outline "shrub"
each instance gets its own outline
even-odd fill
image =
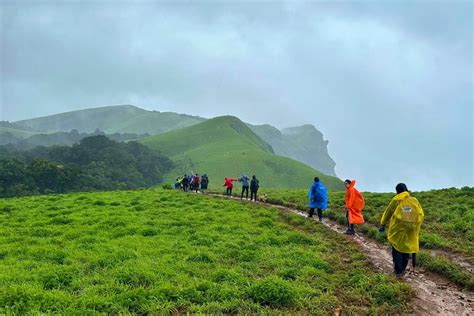
[[[168,183],[164,183],[162,186],[163,189],[166,190],[171,190],[173,189],[172,185]]]
[[[249,298],[258,303],[262,305],[279,306],[290,306],[294,305],[298,301],[298,297],[297,293],[290,283],[281,279],[272,277],[259,281],[255,284],[249,287],[247,293]]]

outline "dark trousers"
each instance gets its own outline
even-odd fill
[[[349,221],[349,211],[346,210],[346,214],[347,224],[348,230],[353,231],[355,231],[354,226],[354,224],[350,224]]]
[[[241,197],[242,199],[245,191],[246,194],[246,199],[248,199],[249,191],[249,186],[243,186],[242,188]]]
[[[321,221],[322,217],[322,210],[319,208],[317,208],[318,219],[319,218]],[[309,217],[312,218],[314,214],[315,208],[310,208]]]
[[[251,191],[251,200],[257,201],[257,191]]]
[[[392,256],[393,260],[394,270],[397,275],[404,273],[408,264],[409,259],[411,254],[407,253],[402,253],[398,251],[392,246]]]
[[[183,191],[187,191],[188,189],[188,184],[183,184]]]
[[[232,188],[227,188],[226,191],[226,195],[231,196],[232,194]]]

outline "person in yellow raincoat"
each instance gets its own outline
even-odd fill
[[[410,254],[412,254],[413,268],[416,266],[416,254],[419,250],[419,236],[420,230],[424,217],[424,212],[418,200],[409,194],[407,187],[404,183],[399,183],[396,187],[397,194],[391,201],[383,213],[381,220],[381,226],[379,230],[382,234],[388,222],[389,225],[387,237],[392,246],[392,255],[394,267],[394,271],[397,277],[404,277]]]

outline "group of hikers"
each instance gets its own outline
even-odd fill
[[[379,232],[384,233],[388,224],[387,238],[392,246],[392,257],[395,275],[402,278],[405,274],[409,259],[412,258],[413,271],[416,265],[416,255],[419,250],[419,235],[424,216],[423,210],[418,200],[414,197],[410,196],[407,186],[403,183],[398,183],[395,188],[397,193],[386,208],[381,218]],[[364,223],[364,218],[362,212],[365,206],[365,201],[363,196],[355,187],[356,180],[345,180],[344,185],[346,189],[345,202],[345,207],[347,222],[347,227],[346,234],[351,235],[355,234],[355,225]],[[308,192],[309,202],[309,218],[313,218],[314,213],[316,208],[319,221],[322,221],[323,215],[323,211],[328,208],[328,198],[327,189],[317,176]]]
[[[379,232],[384,233],[388,224],[387,238],[392,246],[392,256],[395,273],[397,277],[404,277],[410,256],[414,270],[416,263],[416,254],[419,250],[419,235],[424,216],[424,212],[418,200],[410,195],[407,186],[403,183],[398,183],[395,188],[397,193],[386,208],[381,218]],[[364,224],[363,211],[366,204],[363,195],[355,188],[356,180],[345,180],[344,185],[346,189],[345,202],[345,208],[347,223],[346,235],[355,235],[355,225]],[[309,204],[309,213],[308,217],[312,219],[316,211],[319,221],[323,220],[323,211],[328,208],[328,191],[319,178],[316,176],[308,192]],[[224,185],[226,196],[232,196],[234,182],[238,181],[242,184],[241,199],[249,199],[250,190],[250,201],[257,201],[257,193],[261,184],[254,174],[251,179],[243,173],[240,178],[224,177]],[[176,178],[175,188],[189,191],[207,190],[209,183],[209,179],[207,175],[192,174]]]
[[[187,190],[199,192],[197,191],[201,190],[206,190],[208,189],[209,181],[207,174],[202,175],[202,177],[198,174],[193,174],[189,175],[189,177],[186,173],[184,176],[176,178],[175,185],[175,189],[181,189],[186,192]]]
[[[240,178],[225,177],[223,186],[226,187],[226,195],[231,196],[233,188],[233,182],[238,181],[242,183],[241,199],[243,199],[245,193],[245,197],[248,201],[249,197],[249,188],[250,190],[250,200],[257,201],[257,194],[259,187],[259,181],[254,174],[251,180],[246,174],[242,174]]]

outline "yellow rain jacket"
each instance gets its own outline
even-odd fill
[[[396,250],[402,253],[417,253],[419,250],[419,233],[424,217],[424,213],[420,204],[416,198],[410,196],[409,192],[402,192],[394,197],[384,212],[380,223],[385,226],[389,221],[389,227],[387,235],[389,241]]]

